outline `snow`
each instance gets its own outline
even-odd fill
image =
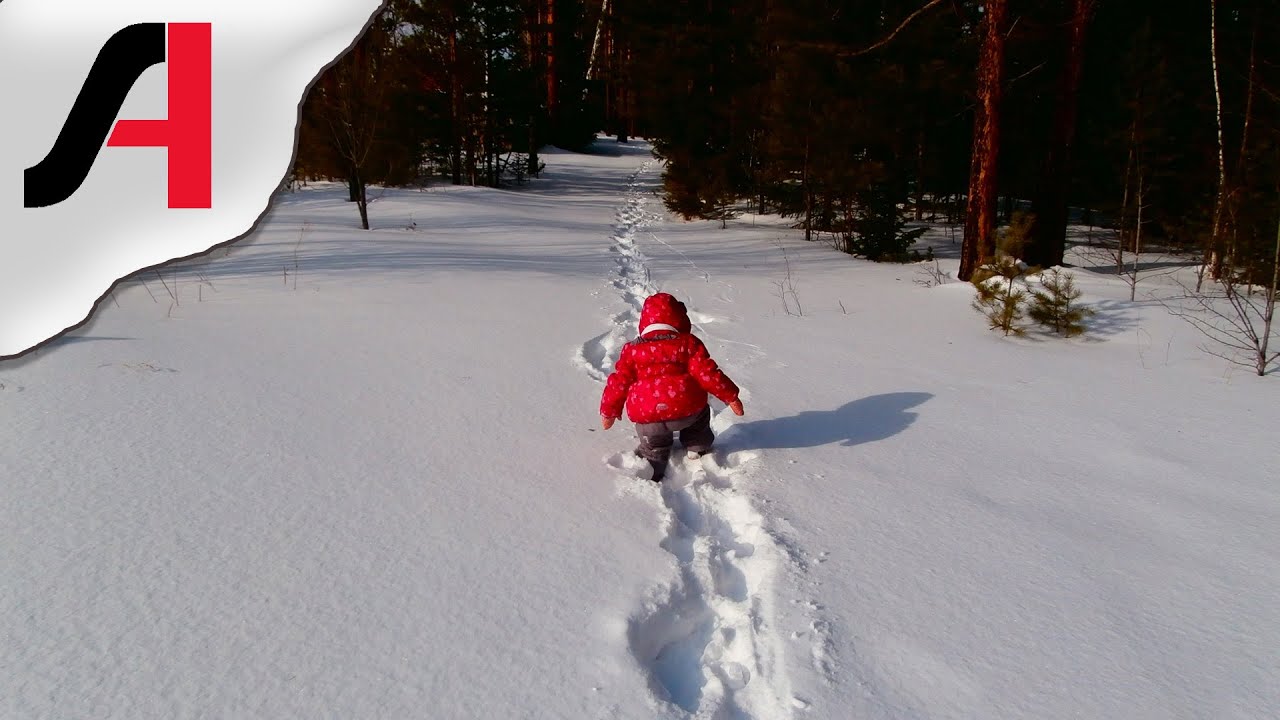
[[[1127,302],[1128,285],[1098,270],[1072,269],[1098,315],[1084,339],[1002,338],[970,308],[971,286],[921,286],[922,265],[876,265],[847,258],[767,217],[687,223],[666,215],[656,194],[661,168],[643,144],[601,142],[595,155],[548,152],[546,176],[523,189],[385,190],[370,208],[374,231],[362,232],[341,188],[324,185],[281,196],[256,233],[227,249],[123,283],[84,327],[25,357],[0,362],[0,474],[5,486],[0,555],[0,716],[19,718],[333,717],[706,718],[1268,718],[1280,715],[1280,491],[1275,481],[1280,396],[1273,377],[1257,378],[1201,351],[1202,337],[1154,301]],[[662,487],[636,478],[629,422],[601,431],[596,411],[603,376],[632,332],[643,296],[662,289],[689,304],[697,333],[744,392],[745,418],[713,402],[718,452],[701,460],[678,457]],[[958,265],[944,230],[929,233],[947,271]],[[778,296],[789,270],[803,316]],[[1168,290],[1171,277],[1150,277],[1138,292]]]

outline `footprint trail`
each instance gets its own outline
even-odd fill
[[[661,546],[677,560],[677,573],[671,578],[657,579],[646,598],[627,620],[629,651],[647,675],[655,699],[696,718],[745,720],[791,718],[797,708],[786,672],[784,633],[777,627],[774,586],[787,557],[748,495],[737,489],[735,480],[756,465],[757,452],[719,450],[700,459],[674,458],[670,472],[659,491],[664,512]],[[609,329],[583,343],[574,360],[590,376],[603,382],[622,348],[634,331],[644,299],[656,291],[646,257],[635,241],[658,217],[647,210],[652,184],[647,177],[652,161],[641,166],[629,179],[609,246],[615,257],[615,270],[606,280],[626,307],[611,318]],[[624,472],[642,463],[628,451],[606,458],[606,463]],[[718,434],[731,426],[726,409],[712,420]],[[691,312],[691,318],[700,325],[711,324],[716,318]]]

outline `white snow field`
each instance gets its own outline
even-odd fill
[[[661,169],[642,143],[599,142],[597,154],[548,153],[545,177],[520,190],[386,190],[370,208],[374,231],[361,232],[339,186],[283,194],[255,234],[228,248],[124,282],[85,326],[24,357],[0,362],[0,535],[0,718],[283,718],[1132,719],[1280,718],[1280,386],[1201,351],[1201,335],[1153,301],[1127,302],[1128,287],[1100,271],[1074,270],[1098,315],[1085,339],[1006,339],[986,329],[966,284],[919,285],[923,265],[873,265],[806,241],[774,217],[687,223],[667,215],[657,194]],[[689,304],[697,332],[744,392],[745,418],[714,403],[718,453],[700,462],[681,458],[663,487],[630,476],[631,424],[599,429],[600,382],[634,326],[640,301],[659,289]],[[928,236],[945,256],[956,252],[941,229]],[[1144,281],[1139,294],[1168,287],[1168,277]]]

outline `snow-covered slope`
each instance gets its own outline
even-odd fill
[[[361,233],[339,187],[285,194],[257,233],[226,250],[122,284],[86,327],[26,357],[0,363],[0,477],[3,481],[0,716],[20,718],[332,717],[387,718],[1268,718],[1280,714],[1280,453],[1274,442],[1280,404],[1274,380],[1235,373],[1197,347],[1201,338],[1155,303],[1126,303],[1128,287],[1098,272],[1076,271],[1099,315],[1088,338],[1008,340],[986,331],[964,284],[922,287],[919,266],[870,265],[805,242],[774,219],[741,217],[728,228],[668,218],[656,193],[661,169],[642,144],[600,143],[600,155],[548,154],[546,177],[519,191],[453,188],[385,192],[370,208],[375,231]],[[744,388],[745,418],[714,404],[719,453],[701,462],[682,459],[663,488],[629,477],[630,424],[600,431],[596,412],[601,380],[632,331],[643,296],[658,289],[681,296],[720,365]]]

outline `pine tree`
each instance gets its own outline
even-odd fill
[[[863,256],[872,261],[907,262],[910,258],[908,249],[928,228],[904,229],[907,223],[904,212],[899,204],[899,198],[905,196],[905,189],[900,185],[896,187],[892,181],[874,182],[855,194],[857,204],[852,225],[853,233],[846,246],[849,252]]]
[[[994,238],[998,183],[997,179],[1002,124],[1001,107],[1005,81],[1005,48],[1008,29],[1008,0],[993,0],[986,4],[982,23],[982,39],[978,69],[977,109],[975,116],[967,211],[959,279],[970,280],[977,267],[994,255]]]
[[[1078,104],[1078,92],[1083,72],[1086,32],[1091,21],[1096,0],[1071,0],[1069,16],[1059,23],[1067,39],[1063,45],[1054,116],[1042,171],[1035,190],[1036,221],[1031,231],[1031,241],[1027,248],[1027,261],[1044,266],[1060,265],[1063,261],[1067,226],[1067,195]]]
[[[1054,268],[1040,275],[1041,288],[1031,290],[1032,298],[1028,313],[1031,319],[1067,337],[1073,337],[1083,333],[1086,329],[1083,321],[1095,313],[1092,309],[1075,304],[1083,293],[1074,284],[1074,276]]]
[[[972,306],[988,319],[990,329],[1002,331],[1006,337],[1012,334],[1018,336],[1025,335],[1025,329],[1020,323],[1025,318],[1028,295],[1024,279],[1028,269],[1026,265],[1008,256],[1001,256],[996,260],[983,266],[975,274],[973,283],[978,291]]]

